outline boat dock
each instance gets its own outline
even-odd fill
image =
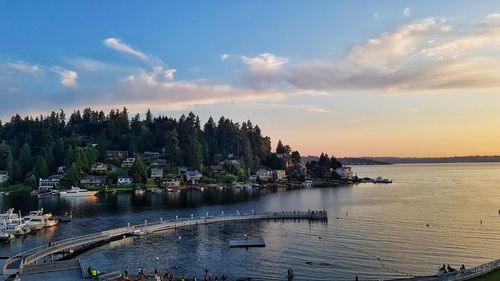
[[[240,248],[259,247],[265,247],[265,243],[263,239],[244,239],[240,240],[230,240],[230,248]]]
[[[146,221],[140,225],[127,225],[127,226],[91,234],[68,238],[22,252],[10,257],[6,261],[3,267],[3,273],[5,278],[18,274],[22,275],[31,272],[29,275],[33,276],[37,272],[43,271],[44,267],[38,267],[39,264],[47,264],[58,265],[57,268],[64,267],[64,264],[54,262],[63,259],[69,259],[79,253],[84,251],[112,241],[119,240],[132,235],[139,236],[172,229],[191,227],[204,224],[243,222],[265,220],[283,221],[286,220],[327,220],[327,210],[291,211],[268,211],[261,213],[257,213],[253,210],[250,214],[238,213],[226,216],[222,211],[220,215],[211,216],[207,213],[205,217],[194,217],[182,218],[176,217],[175,219],[158,221],[150,223]],[[69,269],[71,266],[65,266]]]

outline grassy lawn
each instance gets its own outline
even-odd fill
[[[500,280],[500,269],[498,269],[494,271],[485,275],[474,278],[469,280],[470,281],[496,281]]]

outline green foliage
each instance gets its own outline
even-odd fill
[[[230,184],[234,183],[237,179],[237,176],[233,175],[234,174],[226,173],[228,174],[221,175],[218,177],[219,181],[226,184]]]
[[[141,159],[142,158],[136,158],[136,159],[133,164],[129,171],[129,175],[133,178],[135,184],[145,183],[147,182],[148,176],[146,169]]]

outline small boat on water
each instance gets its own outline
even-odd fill
[[[58,220],[53,219],[51,213],[43,214],[43,207],[42,209],[35,211],[31,211],[28,216],[23,217],[23,220],[24,218],[26,224],[33,230],[38,230],[44,227],[50,227],[54,226],[58,224]]]
[[[12,239],[13,238],[15,237],[13,236],[15,235],[4,232],[0,232],[0,242],[6,242]]]
[[[372,182],[377,183],[392,183],[392,180],[391,180],[384,178],[383,178],[379,176],[380,177],[378,177]]]
[[[154,188],[150,190],[154,193],[161,193],[164,191],[162,189],[158,188]]]
[[[304,188],[311,188],[313,185],[313,181],[311,180],[307,180],[303,182],[302,185]]]
[[[71,187],[71,189],[64,191],[60,191],[59,194],[60,196],[65,197],[77,197],[94,196],[99,192],[97,191],[89,191],[85,189],[81,189],[78,187]]]
[[[144,195],[145,191],[144,189],[137,189],[134,191],[135,195]]]

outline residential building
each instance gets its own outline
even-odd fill
[[[46,178],[47,179],[40,178],[39,181],[39,189],[38,187],[39,192],[42,191],[47,191],[52,190],[55,186],[59,184],[61,177],[61,175],[53,175]]]
[[[93,164],[91,168],[91,171],[97,173],[106,173],[108,170],[108,165],[104,163],[97,162]]]
[[[133,179],[131,177],[125,176],[120,176],[119,178],[118,176],[117,183],[119,185],[129,185],[133,183]]]
[[[106,156],[109,157],[116,157],[125,158],[129,156],[129,152],[128,151],[116,150],[107,150],[106,152]]]
[[[286,171],[284,170],[274,170],[273,173],[273,180],[276,181],[282,181],[286,179]]]
[[[187,181],[192,181],[190,182],[194,183],[200,179],[201,179],[202,175],[198,170],[188,170],[187,172],[186,170],[186,175]]]
[[[257,181],[257,176],[255,175],[250,175],[249,178],[250,181]]]
[[[85,175],[80,181],[80,185],[83,187],[98,187],[105,186],[106,184],[106,180],[107,180],[106,176],[101,176],[89,175]]]
[[[9,180],[9,176],[8,171],[3,170],[1,171],[0,172],[0,184],[7,182]]]
[[[121,167],[124,168],[128,168],[132,167],[133,163],[134,165],[135,159],[136,158],[125,158],[127,159],[123,160]]]
[[[151,167],[163,168],[167,166],[167,160],[163,159],[157,159],[151,162]]]
[[[152,168],[151,169],[151,178],[162,178],[163,176],[163,172],[164,172],[163,168],[158,168],[154,167]]]
[[[210,172],[214,175],[219,175],[225,172],[224,171],[224,170],[222,165],[213,165],[211,166],[210,167]]]
[[[272,179],[272,174],[271,170],[265,169],[259,169],[256,173],[257,178],[262,181],[267,181]]]
[[[161,156],[162,155],[158,152],[154,152],[146,151],[144,153],[144,157],[147,158],[157,158]]]
[[[336,169],[335,170],[335,171],[340,178],[343,179],[352,179],[353,177],[353,172],[351,167],[340,167]]]
[[[180,187],[181,183],[180,180],[176,179],[169,179],[162,182],[162,185],[168,188],[175,188]]]
[[[57,168],[57,173],[60,174],[64,174],[66,170],[66,166],[60,166],[58,167]]]

